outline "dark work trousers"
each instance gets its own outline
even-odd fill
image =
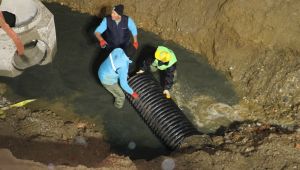
[[[173,65],[165,70],[158,70],[160,71],[159,75],[160,73],[160,79],[161,85],[164,89],[165,90],[170,90],[172,87],[173,86],[176,75],[176,64]]]
[[[176,63],[174,64],[170,67],[165,70],[160,70],[156,67],[152,66],[153,60],[154,62],[154,57],[147,57],[143,62],[141,68],[142,70],[147,72],[151,71],[152,72],[156,72],[158,69],[159,73],[161,86],[166,90],[170,90],[172,87],[177,78],[176,69]]]

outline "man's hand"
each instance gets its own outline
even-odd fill
[[[140,71],[136,72],[136,74],[141,74],[145,72],[142,70],[138,70]]]
[[[137,43],[139,42],[135,41],[134,40],[133,45],[135,48],[136,49],[138,49],[139,44]]]
[[[133,99],[137,100],[135,99],[139,99],[139,95],[135,92],[134,92],[130,95],[134,98]]]
[[[169,90],[164,90],[163,93],[166,97],[166,98],[170,99],[171,98]]]
[[[103,39],[101,39],[100,42],[100,46],[101,48],[105,48],[107,44],[107,42]]]

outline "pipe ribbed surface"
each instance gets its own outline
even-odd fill
[[[138,74],[129,78],[129,85],[140,95],[140,99],[134,101],[131,96],[127,94],[127,98],[134,107],[138,112],[141,117],[151,130],[168,148],[173,149],[177,149],[180,145],[184,138],[193,135],[198,135],[200,134],[192,124],[178,107],[175,102],[171,99],[167,99],[163,94],[163,90],[158,82],[154,78],[151,74]]]

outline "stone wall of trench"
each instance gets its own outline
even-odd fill
[[[112,5],[122,2],[125,6],[125,13],[134,19],[139,28],[156,33],[164,39],[173,41],[188,49],[200,54],[206,57],[211,65],[222,72],[232,81],[241,97],[245,100],[254,102],[261,106],[265,111],[283,113],[292,111],[297,114],[299,110],[300,100],[300,0],[236,0],[157,0],[153,1],[147,0],[43,0],[49,2],[58,2],[64,5],[67,5],[76,10],[100,16],[105,10],[109,15]]]

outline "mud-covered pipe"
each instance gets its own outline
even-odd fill
[[[169,148],[173,150],[178,148],[184,139],[189,136],[196,135],[200,134],[192,124],[178,107],[175,102],[171,99],[167,99],[163,94],[163,90],[158,82],[154,78],[151,74],[139,74],[129,78],[129,84],[140,96],[140,100],[133,100],[131,96],[127,94],[127,98],[133,106],[138,112],[140,116],[156,136]]]

